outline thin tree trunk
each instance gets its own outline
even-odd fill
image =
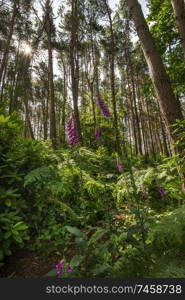
[[[70,3],[72,3],[71,24],[71,39],[70,58],[71,72],[72,88],[73,102],[74,114],[77,124],[77,128],[79,143],[81,144],[83,143],[82,138],[80,122],[80,119],[78,105],[79,84],[79,67],[78,46],[78,0],[74,0]]]
[[[52,141],[52,145],[55,150],[56,146],[56,126],[55,107],[55,98],[54,91],[53,72],[53,57],[52,50],[53,52],[52,45],[52,39],[51,34],[52,36],[51,21],[51,7],[50,0],[47,0],[46,5],[46,31],[47,35],[48,51],[48,88],[49,104],[50,124],[50,138]]]
[[[12,16],[12,19],[11,19],[9,35],[8,36],[6,45],[4,53],[1,64],[0,71],[0,85],[3,77],[3,73],[6,67],[7,62],[8,58],[9,51],[13,33],[14,29],[16,15],[17,13],[17,9],[16,4],[17,6],[17,1],[15,0],[14,1]]]
[[[109,20],[110,29],[111,37],[111,56],[110,67],[111,75],[110,73],[111,84],[112,102],[113,107],[114,119],[114,126],[115,134],[116,150],[119,155],[121,155],[120,137],[119,132],[118,124],[117,107],[116,100],[115,81],[115,44],[113,28],[111,13],[110,9],[107,3],[107,0],[105,0],[105,3]]]
[[[155,160],[156,157],[155,148],[154,146],[153,133],[151,119],[149,108],[148,101],[149,100],[145,98],[145,105],[147,113],[148,120],[149,132],[150,139],[151,143],[150,142],[152,153]]]
[[[136,101],[136,95],[134,79],[132,67],[131,62],[130,61],[131,75],[130,73],[131,77],[132,91],[133,96],[133,100],[135,115],[135,122],[137,130],[137,133],[138,147],[139,152],[142,156],[142,148],[141,141],[140,124],[138,115],[138,111]]]
[[[132,94],[131,90],[130,81],[129,77],[128,68],[126,68],[126,77],[128,88],[128,93],[129,103],[131,115],[131,119],[132,131],[134,139],[135,151],[136,155],[138,154],[138,150],[137,137],[135,125],[135,120],[133,104]],[[126,49],[125,52],[125,56],[127,60],[128,63],[128,57]]]
[[[16,82],[17,70],[19,59],[19,50],[20,42],[19,44],[16,55],[15,62],[15,68],[13,74],[13,81],[11,87],[10,95],[9,108],[9,114],[11,114],[13,112],[15,104],[14,93],[15,84]],[[3,94],[3,87],[2,89],[2,96]],[[5,71],[4,74],[6,73]]]
[[[67,72],[64,60],[63,59],[62,57],[63,72],[64,74],[63,92],[63,97],[62,114],[62,139],[61,137],[62,143],[65,143],[66,135],[65,131],[66,117],[66,110],[67,94],[67,81],[68,77],[67,76]]]
[[[47,140],[48,136],[48,106],[49,100],[48,102],[48,97],[44,99],[43,100],[43,122],[44,136],[44,140]]]
[[[26,120],[26,126],[27,124],[26,128],[28,125],[28,137],[32,137],[30,138],[34,139],[34,135],[31,123],[29,110],[28,105],[28,95],[26,91],[23,96],[23,100],[25,105],[25,110],[26,118],[25,122]]]
[[[163,142],[163,152],[165,156],[169,157],[170,155],[170,154],[167,143],[167,138],[165,134],[165,124],[163,124],[163,123],[160,111],[159,105],[157,102],[159,113],[159,117],[161,130]]]

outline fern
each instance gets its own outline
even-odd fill
[[[53,175],[54,173],[52,168],[51,167],[43,166],[38,168],[37,168],[33,170],[26,175],[24,179],[24,186],[26,187],[33,184],[43,182],[50,181],[48,180],[53,179]]]
[[[160,260],[156,261],[155,265],[149,276],[149,277],[166,278],[185,278],[185,260],[181,258],[177,259],[171,258],[164,258],[162,259],[158,259]]]
[[[180,207],[182,208],[177,209],[171,213],[164,217],[150,229],[148,236],[148,241],[153,244],[153,248],[162,253],[168,251],[172,250],[179,251],[181,250],[184,244],[185,234],[185,206]]]
[[[66,204],[57,200],[55,200],[55,203],[59,205],[61,210],[61,213],[64,213],[62,212],[69,214],[70,217],[73,217],[71,218],[77,221],[80,219],[78,215],[70,208],[72,207],[70,207]]]

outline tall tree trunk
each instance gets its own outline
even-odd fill
[[[63,96],[62,113],[62,119],[61,124],[62,122],[62,128],[61,139],[62,143],[65,143],[66,137],[65,128],[66,130],[66,110],[67,94],[67,84],[68,78],[67,69],[65,65],[65,60],[64,62],[63,56],[61,59],[62,61],[64,81],[63,84]]]
[[[44,136],[44,140],[47,140],[48,136],[48,106],[49,102],[48,99],[49,101],[48,97],[44,99],[43,100],[43,105],[42,103],[43,113],[43,122]]]
[[[50,138],[52,142],[52,145],[55,150],[56,147],[56,126],[55,107],[55,98],[54,91],[53,72],[53,60],[52,37],[51,18],[51,14],[52,10],[50,0],[47,0],[46,5],[46,17],[45,15],[46,21],[46,28],[48,48],[48,92],[49,104],[50,124]]]
[[[180,36],[183,49],[184,53],[184,59],[185,57],[185,9],[184,0],[171,0],[172,5],[174,12]]]
[[[28,103],[28,94],[26,90],[23,96],[23,100],[25,107],[25,113],[26,117],[25,118],[26,127],[27,131],[26,129],[27,132],[24,132],[27,134],[25,135],[33,139],[34,139],[34,135],[31,123],[29,110]]]
[[[93,123],[94,131],[96,128],[96,114],[95,110],[94,95],[94,88],[93,81],[90,81],[88,78],[88,84],[90,92],[90,98],[92,107]]]
[[[17,11],[17,1],[15,0],[14,1],[12,16],[10,25],[10,29],[7,39],[7,41],[4,53],[1,64],[0,71],[0,85],[2,80],[4,70],[6,66],[8,58],[9,51],[13,33],[15,22]]]
[[[161,111],[168,129],[168,132],[173,142],[173,144],[178,141],[178,133],[174,133],[174,129],[171,125],[175,124],[177,119],[183,120],[183,117],[181,109],[180,102],[175,96],[174,94],[167,75],[161,58],[155,46],[153,39],[146,22],[140,5],[137,0],[127,0],[128,8],[132,16],[136,29],[138,35],[140,40],[143,52],[149,68],[151,77],[157,97],[158,97],[160,108]],[[182,151],[181,147],[178,147],[178,151],[181,152]]]
[[[18,68],[19,57],[19,53],[20,41],[19,44],[16,55],[15,62],[15,68],[13,74],[13,78],[10,91],[10,95],[9,108],[9,114],[11,114],[13,112],[15,104],[14,93],[16,81],[16,77],[18,76],[17,68]],[[3,88],[2,86],[2,92],[1,90],[2,94],[1,97],[3,97]],[[7,72],[5,70],[4,74]],[[4,75],[2,76],[4,77]]]
[[[120,137],[119,132],[118,124],[117,107],[116,99],[115,80],[115,44],[113,26],[111,14],[111,11],[107,3],[107,0],[105,0],[105,3],[109,20],[110,29],[111,39],[111,51],[110,70],[111,89],[112,99],[112,101],[114,118],[114,122],[115,138],[116,150],[119,155],[121,155]]]
[[[78,28],[79,24],[78,19],[78,4],[79,6],[78,0],[72,0],[71,3],[72,7],[71,18],[71,35],[70,56],[71,76],[72,86],[73,106],[74,110],[74,114],[77,124],[77,128],[79,143],[81,144],[83,143],[82,138],[80,122],[80,119],[78,106],[79,86],[79,71],[78,42]]]
[[[135,121],[137,132],[138,148],[140,155],[142,155],[142,147],[141,140],[140,123],[138,114],[138,110],[136,100],[136,96],[135,85],[133,73],[132,67],[132,63],[130,61],[131,75],[130,73],[131,77],[131,81],[132,89],[133,100],[135,116]]]
[[[137,72],[136,77],[136,90],[138,102],[138,115],[139,113],[138,119],[140,120],[141,126],[141,145],[143,140],[142,150],[143,148],[145,156],[149,155],[148,154],[147,145],[146,146],[145,131],[145,116],[144,111],[142,106],[144,105],[144,101],[140,91],[140,86],[141,84],[139,80],[139,75]]]
[[[128,93],[128,97],[130,110],[131,116],[131,121],[132,133],[134,140],[135,152],[137,156],[138,153],[138,145],[136,129],[135,123],[135,119],[133,103],[133,95],[131,89],[130,77],[129,70],[130,69],[126,68],[126,77]],[[127,63],[129,64],[128,55],[126,48],[125,50],[125,55]]]

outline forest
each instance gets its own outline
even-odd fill
[[[143,278],[185,278],[185,108],[185,0],[0,0],[0,271],[0,277],[13,278],[42,278],[46,277],[69,278]]]

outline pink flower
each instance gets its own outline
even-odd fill
[[[62,268],[64,264],[64,261],[60,261],[56,266],[57,270],[57,275],[60,275],[62,272]]]
[[[118,158],[117,159],[117,167],[119,172],[122,173],[123,172],[123,168],[121,160]]]
[[[103,115],[108,118],[109,116],[110,118],[110,114],[109,110],[105,104],[103,100],[99,95],[97,101]]]
[[[101,132],[102,133],[100,129],[95,129],[95,130],[94,134],[96,139],[97,139],[101,136]]]
[[[75,120],[73,116],[72,118],[67,121],[67,125],[66,126],[68,134],[68,139],[69,145],[73,146],[77,144],[78,142],[77,126],[77,123],[76,118]]]
[[[159,195],[160,193],[161,198],[165,197],[166,194],[165,193],[164,189],[161,187],[159,187],[158,189]]]
[[[68,273],[72,272],[72,270],[69,264],[68,264],[66,268],[66,272]]]

